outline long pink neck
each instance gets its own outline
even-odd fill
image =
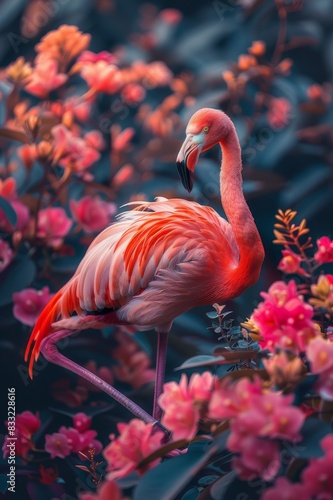
[[[242,186],[242,166],[240,145],[234,125],[230,122],[230,132],[220,143],[223,155],[220,176],[220,186],[223,209],[232,228],[237,245],[239,250],[240,258],[239,264],[235,272],[238,282],[240,274],[248,285],[255,282],[258,278],[264,256],[264,251],[260,236],[249,208],[244,197]]]

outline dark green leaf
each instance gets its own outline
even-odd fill
[[[222,356],[200,355],[198,355],[190,358],[183,363],[178,367],[175,368],[175,370],[180,370],[184,369],[197,367],[214,365],[221,364],[225,364],[225,358]]]
[[[23,257],[18,257],[12,262],[8,272],[2,277],[0,274],[0,287],[1,291],[0,298],[0,306],[8,304],[12,302],[12,294],[22,290],[30,285],[35,277],[36,267],[33,261],[27,256],[21,256]]]
[[[210,495],[212,500],[219,500],[223,497],[226,490],[232,481],[237,477],[237,473],[235,471],[231,471],[233,472],[228,473],[221,477],[211,486],[210,491]]]
[[[15,211],[12,207],[10,203],[4,198],[0,196],[0,210],[4,211],[5,216],[9,223],[13,226],[15,226],[17,221],[17,215]]]
[[[332,433],[332,426],[325,422],[316,418],[308,418],[305,422],[301,430],[302,440],[297,443],[288,445],[288,448],[291,454],[296,458],[305,459],[322,457],[324,454],[323,450],[320,445],[320,441],[327,435]]]

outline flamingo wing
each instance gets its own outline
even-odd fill
[[[222,259],[227,266],[236,267],[239,259],[238,251],[230,225],[212,209],[186,200],[177,199],[167,200],[159,197],[155,203],[141,203],[134,209],[121,214],[118,221],[107,228],[95,238],[70,281],[58,292],[41,314],[31,335],[26,352],[27,357],[33,343],[32,357],[38,358],[41,340],[52,331],[52,324],[60,319],[60,324],[67,318],[95,315],[107,311],[115,313],[120,321],[141,325],[143,330],[161,324],[161,317],[167,323],[173,320],[178,314],[191,307],[190,298],[202,293],[202,282],[219,267],[217,262]]]

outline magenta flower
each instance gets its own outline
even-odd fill
[[[13,313],[14,317],[22,323],[29,326],[33,326],[35,323],[37,318],[54,294],[50,294],[48,286],[43,288],[44,289],[38,290],[30,288],[17,292],[13,294],[13,303],[14,301]]]
[[[38,215],[37,226],[37,236],[40,238],[45,240],[46,245],[55,248],[59,247],[62,243],[64,238],[68,233],[72,225],[72,220],[68,218],[64,209],[56,207],[51,207],[39,211]]]
[[[96,147],[91,145],[91,132],[87,139],[75,135],[62,124],[60,124],[53,127],[51,131],[54,141],[54,162],[58,162],[61,167],[69,168],[75,172],[80,172],[87,169],[100,158],[100,154]]]
[[[179,384],[175,382],[171,382],[164,384],[163,392],[159,399],[159,405],[164,411],[162,418],[163,425],[173,433],[173,440],[184,439],[192,439],[196,433],[201,414],[201,409],[205,408],[211,397],[213,390],[216,385],[216,379],[210,372],[206,372],[201,375],[197,374],[193,374],[188,385],[186,374],[182,374]]]
[[[13,259],[14,254],[9,245],[5,240],[0,239],[0,273],[5,270]]]
[[[251,320],[257,327],[262,338],[260,343],[263,348],[267,348],[272,351],[277,347],[287,348],[297,354],[304,351],[309,341],[316,337],[319,333],[312,319],[313,315],[313,310],[311,306],[303,300],[303,297],[298,295],[295,281],[292,280],[288,283],[281,281],[273,283],[267,293],[262,291],[261,295],[264,299],[264,302],[260,303],[251,316]]]
[[[73,416],[74,427],[80,432],[84,432],[90,429],[91,424],[92,420],[91,417],[82,412],[79,412]]]
[[[67,438],[64,434],[60,433],[55,433],[51,435],[47,434],[45,437],[45,449],[51,456],[51,458],[57,458],[55,457],[64,458],[71,453],[71,446]]]
[[[116,205],[113,203],[108,203],[96,197],[85,196],[78,201],[70,200],[70,207],[73,217],[82,227],[87,233],[90,233],[100,231],[110,224],[112,217],[116,212]]]
[[[304,271],[300,266],[302,259],[301,257],[290,250],[283,250],[282,253],[283,257],[280,262],[278,266],[278,269],[287,274],[291,274],[295,273],[304,274]]]
[[[332,475],[333,467],[333,435],[329,434],[322,439],[320,443],[325,455],[322,457],[310,460],[310,463],[302,473],[302,482],[308,493],[312,498],[327,500],[333,499],[333,473]]]
[[[25,411],[21,413],[16,415],[15,430],[15,436],[16,440],[15,445],[16,445],[15,452],[18,457],[26,458],[28,453],[34,446],[32,439],[33,435],[37,432],[40,427],[41,423],[38,414],[35,415],[29,411]],[[9,456],[9,451],[10,449],[8,445],[12,442],[9,437],[10,436],[5,436],[4,444],[2,448],[3,452],[3,457],[6,458]],[[8,422],[5,423],[8,425]]]
[[[328,263],[329,262],[333,262],[333,240],[330,240],[330,238],[326,236],[324,236],[317,240],[317,245],[318,249],[314,256],[315,260],[320,264]]]
[[[116,56],[107,51],[103,51],[98,53],[94,53],[88,50],[84,50],[77,60],[77,63],[95,63],[99,61],[104,61],[108,63],[109,64],[116,62]]]
[[[114,435],[110,435],[111,443],[104,449],[103,454],[108,463],[107,470],[111,471],[107,478],[109,480],[120,478],[125,476],[137,469],[138,464],[146,457],[161,447],[164,436],[164,432],[154,429],[152,424],[146,424],[142,421],[138,419],[133,419],[127,424],[123,423],[119,423],[117,427],[120,434],[116,439]],[[160,457],[137,471],[142,474],[159,463]]]
[[[297,483],[291,483],[287,478],[283,477],[277,478],[273,487],[269,488],[265,491],[261,497],[261,500],[293,500],[298,499],[307,500],[311,500],[311,495],[308,490],[304,485]]]

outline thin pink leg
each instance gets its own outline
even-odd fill
[[[45,358],[49,361],[65,368],[84,378],[91,383],[109,395],[122,405],[137,417],[141,419],[146,423],[151,423],[159,425],[159,422],[131,400],[100,378],[86,369],[77,364],[63,355],[59,353],[56,344],[58,341],[77,332],[72,330],[61,330],[50,335],[43,340],[41,346],[41,351]]]
[[[167,346],[168,336],[168,332],[158,332],[157,356],[156,357],[156,374],[154,394],[153,413],[153,417],[160,422],[162,411],[158,404],[158,399],[162,392],[163,388],[165,373],[166,360]]]

